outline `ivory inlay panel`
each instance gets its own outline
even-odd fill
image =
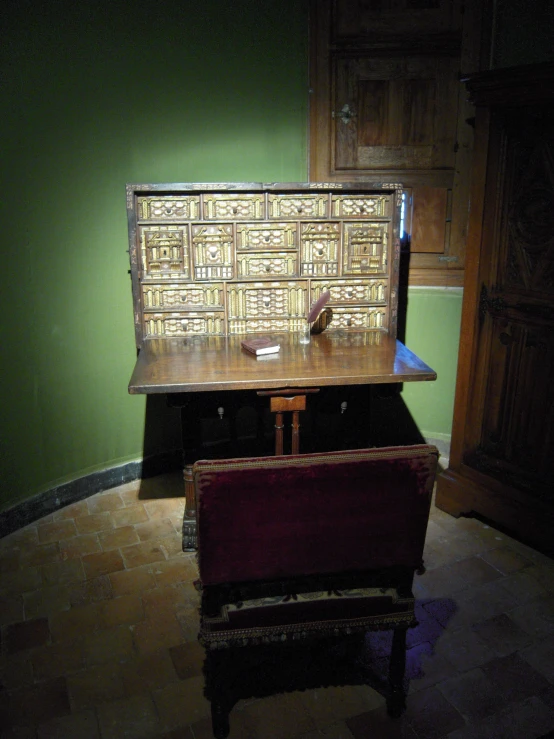
[[[352,218],[379,217],[391,216],[391,196],[377,196],[369,197],[366,195],[346,196],[340,195],[338,196],[332,196],[332,217],[348,217]]]
[[[388,280],[382,279],[360,280],[341,280],[312,282],[312,300],[316,301],[326,289],[330,291],[330,297],[328,305],[339,305],[373,303],[386,303],[388,294],[387,292]]]
[[[144,321],[146,336],[158,338],[186,336],[190,334],[220,334],[224,332],[225,321],[223,312],[212,312],[198,313],[193,312],[189,313],[173,313],[145,314]]]
[[[344,228],[343,257],[343,274],[387,273],[388,224],[355,222],[353,223],[345,223]]]
[[[223,283],[211,285],[177,284],[143,284],[143,303],[145,310],[151,309],[188,310],[208,307],[213,308],[223,308],[224,304],[223,295]]]
[[[141,265],[144,276],[153,278],[174,279],[178,277],[188,278],[190,275],[188,237],[188,226],[152,226],[140,228]]]
[[[217,195],[204,195],[203,208],[203,218],[208,219],[248,219],[263,218],[265,213],[264,196],[259,194],[253,195],[242,195],[221,194]]]
[[[338,275],[338,257],[340,241],[340,223],[309,223],[301,225],[301,276],[309,276]]]
[[[298,272],[297,263],[297,257],[296,253],[288,253],[276,254],[270,252],[266,253],[241,255],[237,257],[237,276],[241,279],[251,277],[257,278],[270,276],[284,278],[296,276]]]
[[[199,195],[195,196],[174,196],[152,197],[137,197],[137,214],[138,220],[194,220],[198,218],[199,214]]]
[[[278,250],[297,249],[297,227],[296,223],[261,223],[259,224],[241,224],[237,225],[237,250],[263,250],[274,249]]]
[[[276,195],[270,194],[268,199],[269,205],[269,218],[299,218],[328,217],[329,205],[329,201],[328,196],[312,195]]]
[[[192,239],[194,250],[195,272],[195,278],[199,280],[218,279],[232,279],[234,275],[233,264],[233,228],[230,224],[209,225],[192,226]]]

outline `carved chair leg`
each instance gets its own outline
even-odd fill
[[[192,465],[186,464],[184,468],[184,482],[186,502],[183,523],[183,532],[182,547],[184,551],[196,551],[197,546],[196,529],[196,500],[192,470]]]
[[[400,716],[405,708],[405,700],[404,681],[406,657],[406,639],[407,627],[399,627],[394,630],[389,670],[389,679],[390,693],[387,702],[387,710],[390,716],[396,718]]]
[[[212,699],[211,706],[212,732],[215,739],[226,739],[230,733],[229,712],[223,703],[213,700]]]

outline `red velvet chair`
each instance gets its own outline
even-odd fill
[[[428,445],[300,455],[196,462],[193,470],[198,507],[198,558],[202,596],[200,641],[206,648],[206,695],[211,702],[214,736],[226,737],[229,731],[228,714],[239,696],[233,694],[234,679],[230,670],[245,661],[235,653],[246,646],[277,645],[288,647],[290,655],[316,638],[339,637],[372,629],[394,629],[386,704],[391,715],[399,716],[405,705],[404,677],[407,628],[415,624],[412,585],[414,572],[422,567],[422,557],[438,455],[436,448]],[[256,669],[250,667],[256,688]]]

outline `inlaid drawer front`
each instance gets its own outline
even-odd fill
[[[268,196],[269,210],[269,218],[294,218],[298,219],[309,218],[324,218],[328,217],[329,207],[329,200],[327,195],[307,195],[301,194],[295,195],[291,194],[281,195],[271,194]]]
[[[237,250],[268,250],[273,249],[278,250],[297,249],[297,228],[296,223],[261,223],[259,224],[238,224],[236,228],[237,232]]]
[[[248,333],[262,333],[266,334],[269,332],[296,332],[300,330],[300,326],[301,320],[292,318],[256,319],[248,319],[229,319],[228,324],[228,333],[232,335]]]
[[[298,274],[297,269],[297,256],[293,252],[277,254],[268,251],[268,253],[250,254],[242,254],[237,256],[237,277],[244,278],[250,277],[259,278],[271,276],[284,278],[296,276]]]
[[[301,276],[338,275],[338,258],[340,238],[340,223],[307,223],[301,225]]]
[[[367,329],[379,329],[387,327],[387,312],[386,308],[369,307],[358,307],[349,308],[343,307],[335,307],[331,308],[326,319],[326,328],[331,330],[336,329],[350,329],[354,330]]]
[[[271,320],[303,317],[307,315],[307,307],[308,287],[306,281],[292,281],[294,282],[242,283],[227,285],[227,309],[229,320],[240,319],[252,319]]]
[[[331,213],[332,217],[368,218],[383,217],[387,217],[391,215],[392,209],[392,200],[390,195],[332,195],[331,202],[332,202]]]
[[[137,199],[137,216],[139,220],[188,220],[197,219],[200,213],[199,200],[199,196],[173,196],[155,197],[139,196]]]
[[[223,284],[197,285],[191,284],[142,284],[144,310],[168,310],[193,310],[201,308],[223,308]]]
[[[225,320],[224,312],[209,312],[174,313],[146,313],[144,319],[145,337],[175,337],[199,334],[224,334]]]
[[[349,280],[315,281],[311,283],[312,293],[312,302],[316,302],[324,291],[329,290],[330,294],[329,305],[348,305],[369,303],[376,304],[386,304],[388,295],[387,291],[388,287],[388,279],[361,279],[359,280]]]
[[[351,274],[386,273],[387,269],[388,235],[389,224],[385,223],[364,223],[355,222],[344,224],[343,259],[343,274]]]
[[[153,226],[140,228],[139,235],[143,276],[147,278],[152,277],[156,279],[173,279],[177,277],[190,278],[190,264],[188,228],[184,226]]]
[[[193,225],[192,230],[192,238],[194,253],[194,275],[196,280],[233,279],[233,228],[231,224],[219,224],[205,225]]]
[[[207,194],[203,196],[203,217],[210,220],[215,219],[264,219],[265,211],[264,194],[258,194],[249,195],[217,194],[213,195]]]

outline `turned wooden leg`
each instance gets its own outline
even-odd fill
[[[387,703],[387,710],[390,716],[396,718],[400,716],[405,708],[405,702],[404,681],[406,657],[406,637],[407,627],[397,627],[393,633],[393,640],[390,660],[389,677],[390,694]]]
[[[192,470],[192,465],[188,464],[184,467],[185,505],[185,509],[183,522],[182,545],[184,551],[196,551],[197,547],[196,524],[196,500]]]
[[[292,414],[292,447],[291,451],[293,455],[299,454],[299,437],[300,433],[299,412],[295,410]]]
[[[275,455],[282,455],[283,453],[284,424],[283,423],[283,412],[276,412],[275,431]]]

